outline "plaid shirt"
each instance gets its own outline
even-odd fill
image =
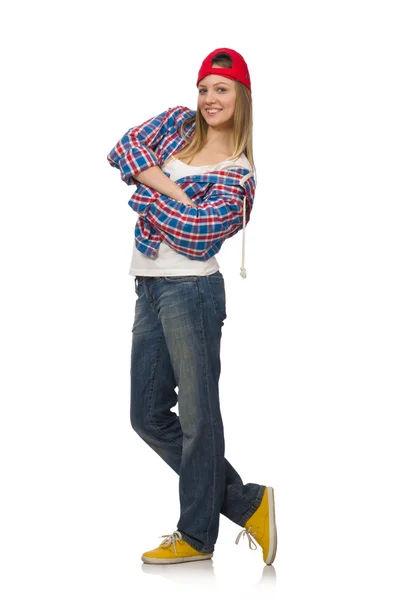
[[[253,172],[238,166],[227,169],[192,175],[178,179],[178,184],[196,205],[194,208],[172,199],[137,181],[133,176],[152,166],[160,166],[172,155],[181,149],[187,143],[180,133],[181,124],[187,118],[195,116],[196,112],[181,106],[170,109],[136,127],[131,127],[110,152],[107,158],[111,166],[119,169],[121,178],[128,185],[135,184],[137,188],[128,203],[139,216],[135,228],[135,243],[138,250],[150,257],[156,255],[160,242],[164,241],[176,251],[192,259],[199,260],[207,260],[219,251],[225,239],[234,235],[249,221],[253,203],[256,183]],[[185,134],[189,139],[195,128],[195,121],[185,129]]]

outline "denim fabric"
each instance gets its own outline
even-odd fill
[[[189,276],[135,277],[136,304],[132,335],[131,368],[131,423],[134,430],[179,476],[180,516],[177,526],[184,540],[199,552],[213,552],[218,533],[220,513],[242,527],[258,507],[264,494],[265,486],[253,483],[244,484],[240,476],[224,456],[224,433],[220,407],[219,392],[221,331],[226,317],[226,304],[224,280],[221,271],[205,276]],[[178,403],[179,416],[170,410]]]

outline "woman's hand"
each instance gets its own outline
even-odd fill
[[[174,198],[174,199],[182,203],[192,207],[196,208],[196,205],[194,203],[184,191],[180,188],[180,192],[177,192],[179,193],[174,196],[178,196]]]
[[[186,198],[187,199],[181,200],[182,203],[192,207],[196,208],[196,206],[192,200],[186,195],[185,194]]]

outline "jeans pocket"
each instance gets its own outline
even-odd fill
[[[223,275],[218,271],[206,277],[207,278],[209,291],[211,298],[215,314],[222,323],[227,318],[226,307],[226,297],[224,281]]]

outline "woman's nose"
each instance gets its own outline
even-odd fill
[[[209,104],[213,103],[215,100],[215,95],[213,91],[211,90],[210,89],[207,93],[206,102]]]

